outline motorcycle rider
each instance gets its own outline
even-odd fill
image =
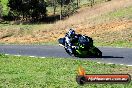
[[[86,46],[84,47],[88,49],[90,46],[93,46],[93,41],[91,37],[90,39],[90,37],[79,34],[76,34],[74,30],[75,29],[68,29],[70,30],[66,33],[65,38],[65,46],[67,50],[68,50],[71,55],[73,55],[73,52],[75,48],[76,50],[79,46],[72,45],[79,42],[80,44],[84,44]],[[82,38],[83,38],[83,39],[82,40]],[[73,48],[73,46],[74,46],[74,47]]]
[[[71,29],[67,32],[69,33],[66,33],[65,38],[65,45],[70,54],[73,55],[73,49],[78,48],[76,47],[73,48],[72,45],[73,47],[73,43],[74,43],[78,40],[79,36],[78,33],[77,35],[73,29]]]

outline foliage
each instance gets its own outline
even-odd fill
[[[63,17],[68,16],[76,12],[77,8],[77,4],[75,3],[69,3],[68,5],[64,5],[62,9],[62,16],[65,16]]]
[[[0,0],[2,5],[2,14],[1,12],[2,16],[6,16],[8,14],[9,10],[8,5],[7,7],[8,1],[9,0]]]
[[[50,15],[54,15],[54,16],[62,14],[60,15],[63,16],[69,16],[69,15],[74,13],[76,10],[76,8],[81,7],[83,5],[94,5],[89,3],[94,0],[1,0],[3,8],[3,13],[2,13],[4,17],[4,19],[10,20],[14,19],[17,20],[21,18],[25,19],[26,17],[26,21],[28,19],[40,19],[46,16],[47,12],[46,9],[47,9],[49,13],[47,14]],[[105,1],[103,0],[95,0],[95,2],[101,1]],[[61,7],[62,4],[62,9]],[[11,6],[10,8],[8,7]],[[53,9],[48,9],[51,8]],[[47,8],[45,7],[49,7]],[[34,4],[35,3],[37,4]],[[14,8],[15,7],[17,8]]]
[[[28,19],[26,18],[38,19],[46,16],[46,6],[47,6],[45,1],[43,0],[9,0],[8,6],[10,7],[10,12],[11,10],[13,14],[18,16],[22,16],[24,20],[24,18]]]
[[[0,19],[2,16],[2,5],[0,1]]]

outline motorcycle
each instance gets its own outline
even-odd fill
[[[82,37],[81,35],[76,43],[75,41],[73,45],[75,46],[72,46],[73,54],[75,57],[82,57],[80,58],[85,57],[95,57],[99,58],[102,57],[102,53],[98,48],[93,45],[93,41],[92,38],[91,38],[87,36],[82,35]],[[70,55],[72,56],[68,50],[67,49],[65,42],[65,37],[63,38],[59,38],[58,41],[60,46],[64,47],[66,52]]]

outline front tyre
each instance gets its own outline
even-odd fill
[[[72,54],[69,52],[70,51],[65,48],[65,51],[71,56],[76,56],[75,53]]]
[[[65,38],[59,38],[58,40],[59,44],[65,45]]]
[[[80,57],[80,56],[76,51],[76,49],[73,49],[73,54],[70,53],[68,49],[67,51],[66,47],[65,50],[70,56],[76,57]]]

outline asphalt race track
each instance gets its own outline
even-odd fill
[[[8,54],[17,55],[31,56],[44,57],[53,57],[66,58],[64,59],[68,58],[81,59],[91,60],[95,60],[99,62],[110,63],[119,64],[132,65],[132,48],[120,48],[104,47],[99,47],[99,48],[102,52],[103,53],[103,57],[101,58],[77,58],[69,56],[65,51],[63,47],[55,45],[54,46],[46,45],[0,45],[0,53]]]

